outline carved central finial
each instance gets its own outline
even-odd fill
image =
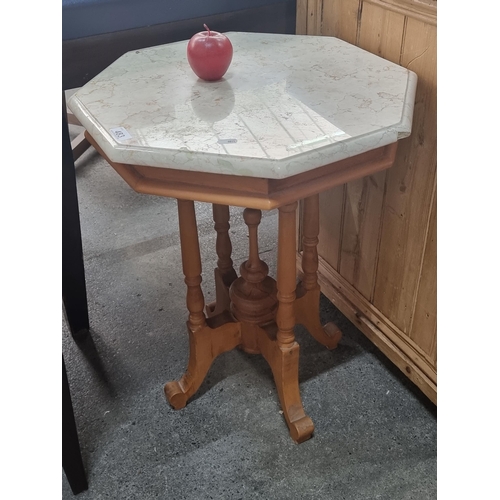
[[[249,232],[249,258],[240,267],[240,278],[234,281],[230,289],[231,311],[238,320],[260,325],[274,320],[277,306],[276,289],[276,283],[274,279],[268,276],[268,265],[260,259],[258,247],[258,227],[262,216],[260,210],[246,208],[243,213],[244,220]]]

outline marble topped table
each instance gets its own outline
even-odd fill
[[[247,352],[262,354],[271,366],[285,418],[293,439],[299,443],[311,437],[314,427],[302,406],[298,381],[298,346],[293,333],[294,324],[302,323],[314,337],[328,348],[335,348],[342,334],[332,322],[323,327],[319,321],[319,286],[317,282],[319,217],[319,192],[390,167],[394,163],[397,141],[410,135],[417,78],[413,72],[335,38],[325,37],[227,32],[234,47],[233,61],[226,75],[218,82],[199,81],[186,60],[187,41],[128,52],[73,95],[67,104],[86,129],[89,140],[123,178],[138,192],[174,197],[178,200],[181,248],[189,314],[190,357],[188,367],[182,379],[165,384],[165,393],[173,408],[183,408],[201,384],[214,358],[238,346]],[[212,202],[217,239],[216,302],[205,306],[201,285],[201,264],[194,206],[194,201]],[[277,281],[269,276],[267,265],[259,258],[257,230],[262,210],[279,209]],[[249,229],[249,258],[241,265],[239,278],[233,267],[229,234],[229,205],[245,207],[244,219]],[[298,200],[303,200],[302,280],[296,286],[296,211]]]

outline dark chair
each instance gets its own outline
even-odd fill
[[[63,92],[62,147],[63,156],[62,161],[62,298],[68,326],[74,339],[81,339],[89,333],[89,321],[82,246],[74,163],[67,122],[65,101]],[[62,364],[62,464],[67,478],[74,495],[88,488],[87,481],[81,455],[66,369],[63,357]]]

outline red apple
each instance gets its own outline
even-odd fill
[[[221,79],[226,72],[231,62],[233,53],[233,48],[231,42],[225,35],[215,31],[210,31],[208,27],[204,25],[206,31],[195,34],[190,40],[187,47],[187,55],[188,61],[195,74],[200,78],[207,81],[215,81]]]

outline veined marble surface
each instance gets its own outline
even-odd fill
[[[192,71],[186,58],[186,41],[134,51],[125,54],[74,94],[68,101],[68,106],[113,162],[198,171],[281,179],[392,143],[410,134],[417,78],[415,73],[336,38],[326,37],[228,32],[234,51],[231,66],[221,81],[203,82]]]

